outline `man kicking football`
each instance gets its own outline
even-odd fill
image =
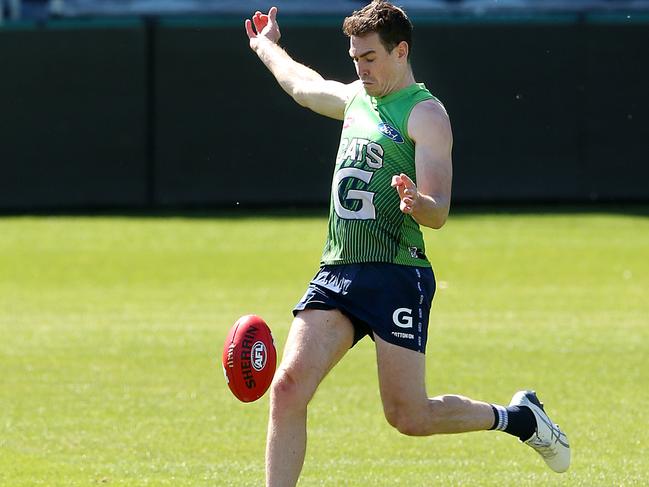
[[[425,352],[429,314],[435,288],[435,280],[419,225],[439,229],[445,224],[450,206],[452,171],[451,156],[452,136],[449,118],[443,106],[422,84],[416,82],[409,60],[412,44],[412,26],[404,11],[386,1],[376,0],[344,20],[343,30],[350,40],[349,55],[355,65],[359,80],[349,84],[323,79],[316,71],[296,62],[278,44],[280,33],[275,6],[266,15],[259,12],[244,23],[251,47],[294,101],[322,115],[344,121],[333,175],[328,234],[319,270],[296,307],[283,358],[272,383],[266,454],[266,486],[295,486],[305,458],[307,406],[323,378],[355,343],[367,334],[375,341],[381,398],[387,421],[403,434],[417,436],[495,429],[514,435],[537,451],[553,471],[566,472],[571,461],[567,436],[549,419],[534,391],[517,392],[507,407],[452,394],[429,398],[425,386]]]

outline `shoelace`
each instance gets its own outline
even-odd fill
[[[560,431],[558,425],[554,425],[550,429],[550,440],[547,442],[543,441],[538,435],[538,433],[535,433],[535,438],[528,443],[544,458],[549,458],[557,454],[556,442],[560,439]]]
[[[541,439],[537,437],[533,440],[529,442],[537,452],[544,458],[549,458],[556,455],[556,450],[553,446],[553,442],[545,443]]]

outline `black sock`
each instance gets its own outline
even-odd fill
[[[522,441],[528,440],[534,433],[536,429],[536,418],[528,406],[510,406],[506,408],[508,413],[508,426],[504,431],[517,437]]]
[[[530,409],[526,406],[513,406],[505,407],[492,404],[495,418],[494,425],[489,429],[503,431],[517,437],[522,441],[525,441],[533,435],[536,429],[536,420],[534,415]]]

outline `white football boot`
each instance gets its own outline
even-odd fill
[[[548,466],[555,472],[560,473],[567,471],[569,467],[571,459],[571,453],[567,437],[559,428],[560,427],[552,422],[543,409],[543,405],[537,398],[535,391],[519,391],[513,397],[509,406],[527,406],[534,414],[536,421],[536,426],[534,434],[527,440],[523,441],[541,455]]]

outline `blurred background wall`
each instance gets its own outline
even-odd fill
[[[259,2],[125,1],[4,2],[0,39],[0,210],[10,211],[115,208],[233,207],[237,205],[326,205],[341,123],[312,114],[286,96],[250,49],[243,28],[244,17],[271,4]],[[454,129],[454,202],[536,202],[649,201],[649,6],[647,2],[429,1],[400,2],[411,15],[415,27],[412,60],[415,76],[446,104]],[[335,79],[350,83],[356,76],[340,27],[343,17],[366,2],[334,1],[325,3],[291,0],[279,3],[282,44],[294,58]]]

